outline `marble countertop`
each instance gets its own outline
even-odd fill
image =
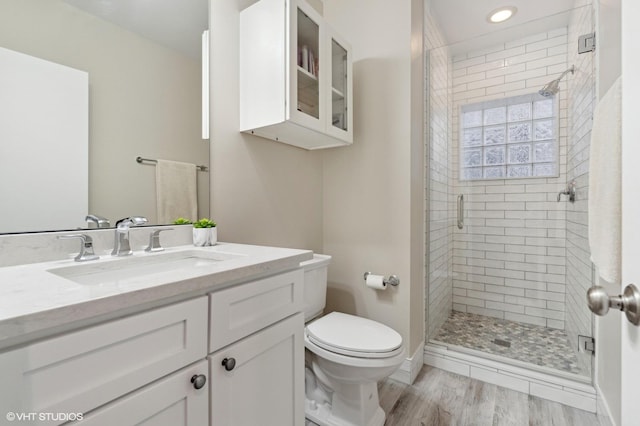
[[[311,259],[313,255],[312,251],[225,243],[219,243],[212,247],[195,247],[191,245],[172,247],[158,253],[148,253],[138,250],[131,256],[119,258],[104,255],[100,260],[79,263],[69,259],[5,267],[0,268],[0,349],[18,345],[41,338],[163,305],[191,298],[254,279],[296,268],[303,261]],[[75,270],[83,271],[98,269],[110,270],[132,264],[132,259],[137,262],[150,264],[151,272],[143,276],[81,283],[71,276]],[[160,272],[153,272],[153,263],[181,257],[187,253],[197,257],[194,265],[173,269],[166,267]],[[198,256],[215,258],[219,261],[197,262]]]

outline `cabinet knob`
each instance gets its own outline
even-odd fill
[[[195,389],[199,389],[203,388],[206,383],[206,376],[204,375],[193,375],[191,379],[191,383],[193,383]]]
[[[230,371],[234,369],[236,364],[236,360],[233,358],[224,358],[222,361],[222,365],[225,367],[226,371]]]

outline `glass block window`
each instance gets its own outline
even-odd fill
[[[558,175],[558,108],[556,99],[543,97],[536,93],[491,101],[465,105],[460,109],[460,180],[501,179],[540,177],[553,177]]]

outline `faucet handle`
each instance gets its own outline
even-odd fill
[[[153,231],[150,235],[149,246],[145,248],[145,252],[157,252],[165,250],[160,244],[160,232],[173,230],[173,228],[165,228],[163,229],[158,229]]]
[[[131,217],[125,218],[118,220],[115,224],[118,229],[127,229],[131,226],[140,226],[148,223],[148,218],[141,216],[133,216]]]
[[[73,259],[77,262],[81,262],[86,261],[95,260],[99,259],[99,256],[95,255],[92,238],[86,234],[70,234],[66,235],[62,235],[58,236],[58,239],[81,239],[81,245],[79,254]]]

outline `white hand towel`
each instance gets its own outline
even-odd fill
[[[157,209],[158,223],[163,224],[168,224],[180,217],[187,218],[194,221],[197,220],[197,188],[196,165],[189,163],[178,162],[165,160],[158,160],[156,167],[156,179]]]
[[[608,283],[619,284],[621,279],[621,94],[621,78],[619,78],[602,98],[595,109],[590,146],[588,217],[589,242],[591,253],[591,261],[596,265],[599,276]]]

